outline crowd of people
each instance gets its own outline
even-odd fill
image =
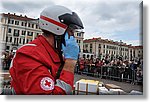
[[[108,78],[121,81],[125,81],[134,82],[136,81],[142,83],[143,81],[143,59],[135,60],[130,60],[132,61],[126,60],[115,59],[111,60],[106,58],[100,60],[98,57],[97,59],[91,58],[90,59],[86,58],[79,58],[75,69],[75,73],[80,74],[84,74],[90,76],[104,78]],[[5,70],[9,70],[10,64],[11,64],[11,60],[13,59],[14,54],[11,50],[11,52],[2,52],[1,60],[2,62],[2,69]]]
[[[10,52],[4,51],[1,53],[1,67],[3,71],[9,71],[9,70],[11,63],[12,60],[14,55],[13,51]],[[1,84],[3,88],[2,89],[2,93],[0,93],[0,94],[5,95],[10,95],[11,93],[11,91],[10,80],[3,80],[1,83]]]
[[[142,84],[143,82],[143,60],[141,59],[137,60],[137,59],[129,61],[127,60],[115,59],[111,60],[106,58],[107,59],[101,59],[101,61],[98,57],[96,60],[92,58],[90,59],[83,58],[79,58],[78,61],[77,66],[75,70],[75,73],[80,74],[84,74],[90,76],[104,78],[109,78],[114,80],[123,81],[134,83],[138,83]]]
[[[9,70],[10,65],[14,55],[13,51],[9,52],[3,51],[1,55],[1,60],[2,66],[2,70]]]

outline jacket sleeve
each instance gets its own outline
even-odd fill
[[[56,84],[55,85],[55,80],[51,73],[46,66],[44,66],[40,63],[34,59],[29,56],[27,56],[23,54],[18,53],[15,59],[15,67],[13,67],[16,73],[16,77],[18,82],[18,85],[22,88],[20,88],[22,93],[25,94],[60,94],[71,94],[72,90],[73,83],[74,77],[75,76],[71,73],[64,70],[61,73],[61,74],[60,78],[56,80]]]

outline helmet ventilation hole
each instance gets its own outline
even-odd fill
[[[56,29],[59,30],[59,28]]]

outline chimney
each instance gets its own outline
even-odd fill
[[[20,17],[22,17],[22,14],[20,14]]]
[[[16,15],[15,12],[14,15]]]

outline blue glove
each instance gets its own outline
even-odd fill
[[[68,58],[76,60],[78,59],[79,49],[79,47],[74,37],[72,36],[71,35],[69,39],[68,34],[67,32],[65,35],[66,46],[65,47],[62,43],[62,47],[63,53],[65,58]]]

